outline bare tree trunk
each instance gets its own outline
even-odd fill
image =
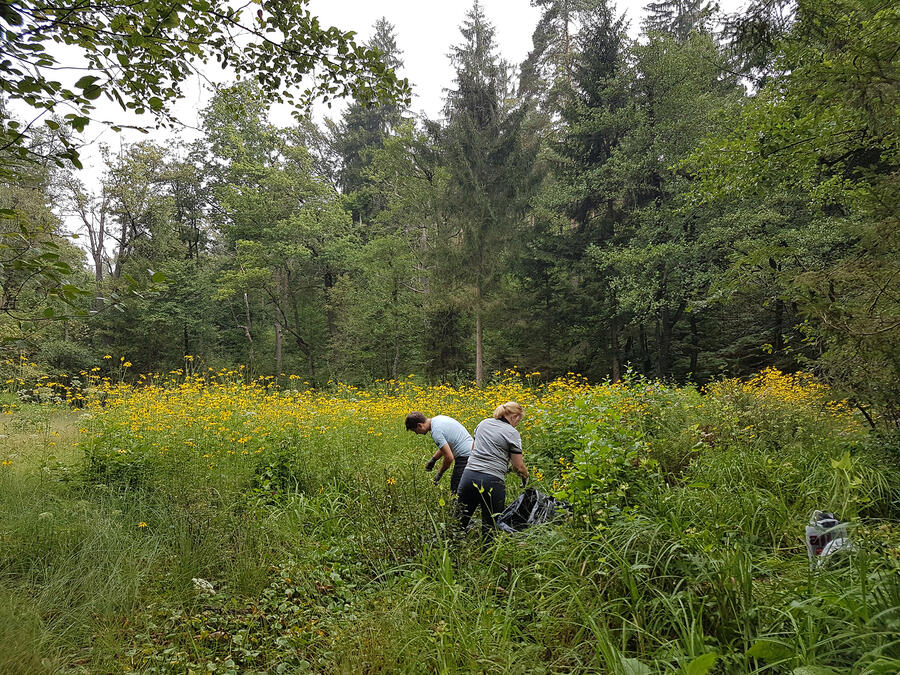
[[[282,370],[282,327],[278,309],[276,307],[274,324],[275,332],[275,375],[276,379],[280,377]]]
[[[399,336],[395,331],[394,340],[394,356],[392,365],[391,376],[394,381],[398,380],[398,372],[400,352],[400,345]]]
[[[661,379],[671,374],[672,358],[672,348],[673,331],[685,308],[686,302],[682,300],[675,312],[671,313],[667,307],[662,307],[659,311],[657,317],[657,376]]]
[[[98,290],[103,280],[104,271],[106,234],[106,219],[109,206],[109,198],[104,189],[100,199],[86,193],[83,184],[75,178],[71,177],[66,180],[66,185],[72,204],[88,234],[89,251],[93,263],[96,285]]]
[[[287,292],[291,305],[294,323],[294,328],[290,328],[285,316],[285,324],[289,332],[294,335],[297,346],[306,355],[309,372],[311,378],[315,378],[315,364],[313,354],[311,347],[303,338],[300,332],[301,324],[297,296],[295,292],[288,285]]]
[[[480,286],[477,290],[476,319],[476,386],[483,387],[483,335],[482,312]]]
[[[254,354],[254,348],[252,334],[252,329],[251,314],[248,295],[245,291],[243,297],[246,324],[242,326],[244,329],[246,338],[248,339],[249,347],[249,366],[251,371],[253,370]]]
[[[690,368],[692,379],[696,380],[696,374],[698,366],[699,344],[699,335],[696,317],[694,313],[691,313],[690,323],[691,329],[691,347]]]
[[[775,304],[775,316],[773,342],[772,340],[773,349],[776,353],[780,352],[784,347],[783,329],[785,304],[782,299],[778,299]]]
[[[610,325],[610,341],[611,363],[611,377],[614,382],[618,382],[621,378],[621,363],[619,349],[619,334],[617,322],[614,317]]]

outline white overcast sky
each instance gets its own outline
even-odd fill
[[[453,74],[447,55],[452,45],[461,42],[459,27],[472,4],[471,0],[446,0],[442,2],[425,2],[418,0],[309,0],[310,11],[319,17],[321,24],[356,31],[359,43],[371,37],[373,24],[383,16],[395,26],[398,45],[405,65],[400,74],[409,79],[413,89],[412,111],[434,117],[440,115],[444,90],[452,84]],[[85,169],[79,175],[89,186],[96,187],[103,169],[99,153],[99,144],[109,145],[114,151],[122,144],[147,139],[168,145],[177,135],[189,140],[197,135],[189,128],[199,126],[199,113],[211,97],[208,89],[198,79],[184,85],[185,97],[173,110],[187,128],[179,133],[173,130],[153,131],[148,135],[126,131],[118,134],[97,124],[88,125],[86,136],[88,144],[81,152]],[[481,0],[485,14],[494,25],[500,55],[511,63],[520,63],[531,49],[531,36],[540,14],[539,9],[532,7],[529,0]],[[632,36],[638,33],[645,0],[621,0],[615,4],[618,13],[624,13]],[[100,104],[97,117],[148,125],[153,125],[150,116],[129,118],[114,104]],[[342,105],[328,108],[320,104],[314,111],[315,116],[339,117]],[[736,11],[745,0],[719,0],[720,7],[727,12]],[[281,109],[272,116],[275,123],[288,124],[291,118]],[[210,72],[211,79],[222,82],[225,74]]]

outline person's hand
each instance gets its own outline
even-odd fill
[[[519,478],[521,478],[521,484],[524,489],[526,487],[528,482],[528,478],[523,476]]]
[[[438,472],[435,477],[433,481],[433,482],[436,487],[439,483],[444,473],[445,472]]]
[[[425,466],[425,471],[428,472],[432,471],[438,459],[433,457],[433,458],[429,460]]]

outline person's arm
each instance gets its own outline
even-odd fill
[[[510,463],[511,467],[523,480],[523,486],[529,477],[529,473],[527,467],[525,466],[521,452],[510,453]]]
[[[437,461],[443,457],[443,451],[440,447],[430,459],[427,463],[425,469],[428,472],[432,471]]]
[[[445,443],[438,451],[433,459],[440,457],[443,457],[442,466],[435,477],[434,481],[436,485],[440,481],[442,476],[451,466],[454,460],[454,456],[448,443]]]

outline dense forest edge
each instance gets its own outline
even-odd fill
[[[752,2],[741,15],[721,16],[706,2],[650,2],[639,39],[629,39],[617,10],[604,2],[544,3],[529,57],[517,66],[502,59],[482,7],[473,5],[449,56],[456,73],[439,120],[410,114],[402,81],[359,78],[378,94],[348,106],[339,121],[278,127],[269,122],[270,105],[281,100],[264,70],[217,90],[200,116],[199,138],[190,142],[139,142],[107,150],[100,183],[88,186],[66,158],[77,148],[75,131],[88,117],[23,126],[5,105],[6,152],[1,184],[3,381],[14,378],[22,355],[53,379],[76,377],[111,356],[131,361],[133,374],[182,368],[188,354],[216,369],[245,363],[251,376],[295,373],[318,385],[331,379],[358,384],[416,373],[434,381],[484,381],[485,374],[515,366],[550,378],[576,371],[595,381],[620,378],[626,370],[683,384],[753,374],[767,367],[814,372],[850,400],[881,430],[896,427],[898,411],[897,139],[896,8],[886,1],[811,2]],[[403,67],[393,27],[382,19],[367,44],[352,51],[392,69]],[[114,88],[112,78],[101,89],[81,91],[89,99]],[[7,102],[37,96],[7,89]]]

